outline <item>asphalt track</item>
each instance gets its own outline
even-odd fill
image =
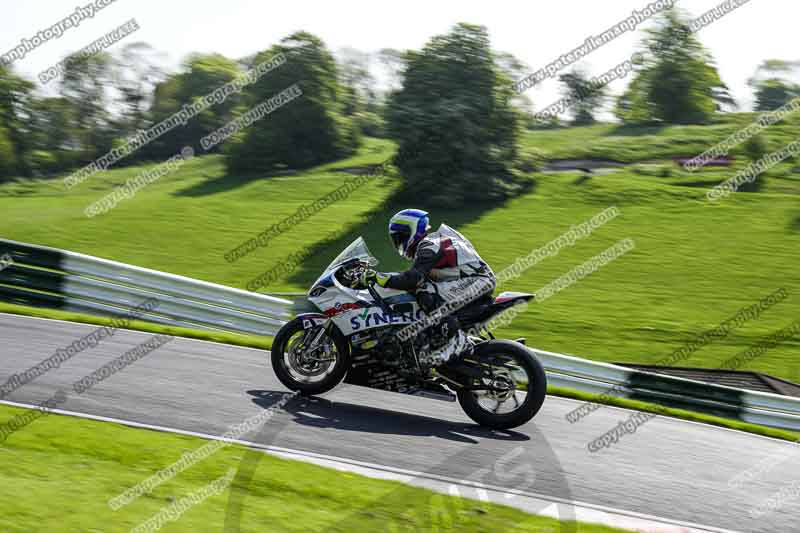
[[[778,510],[755,519],[749,511],[781,489],[800,481],[800,449],[798,445],[719,428],[659,416],[606,449],[590,454],[586,444],[628,418],[629,411],[604,407],[574,425],[563,418],[578,402],[549,396],[535,420],[513,432],[493,433],[474,426],[455,404],[346,386],[318,400],[307,401],[278,410],[261,431],[247,439],[277,447],[335,457],[453,479],[481,481],[489,485],[559,499],[580,502],[733,531],[788,532],[799,531],[800,498],[790,499]],[[187,339],[176,339],[79,396],[73,394],[61,409],[218,436],[271,404],[286,391],[271,373],[266,352]],[[96,328],[92,326],[0,314],[0,382],[38,363]],[[47,400],[58,388],[68,390],[73,383],[152,336],[142,332],[121,331],[10,394],[7,400],[30,404]],[[769,458],[789,454],[789,458],[736,490],[729,487],[729,480]]]

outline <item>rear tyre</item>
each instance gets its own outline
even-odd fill
[[[545,371],[539,362],[529,350],[519,343],[505,340],[494,340],[476,345],[474,354],[465,359],[479,362],[485,374],[480,380],[484,385],[491,384],[496,390],[486,391],[459,390],[457,396],[462,409],[473,420],[482,426],[498,429],[510,429],[523,425],[536,415],[544,402],[547,384]]]
[[[348,342],[338,329],[333,328],[330,333],[324,332],[316,344],[309,349],[306,344],[313,333],[304,329],[302,318],[296,318],[283,326],[274,339],[271,356],[273,370],[282,384],[292,391],[298,391],[305,395],[318,395],[329,391],[339,384],[350,368],[350,356]]]

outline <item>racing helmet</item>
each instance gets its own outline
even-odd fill
[[[406,209],[397,213],[390,218],[389,225],[389,235],[395,248],[400,256],[409,259],[413,259],[418,244],[425,236],[430,229],[428,212],[415,209]]]

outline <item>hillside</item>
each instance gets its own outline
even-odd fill
[[[769,172],[759,193],[739,193],[714,206],[705,201],[706,187],[730,177],[731,169],[705,170],[689,175],[667,158],[698,154],[753,118],[740,115],[733,121],[708,127],[680,127],[626,132],[612,125],[528,132],[523,141],[552,159],[593,157],[637,164],[610,173],[585,176],[581,172],[536,173],[536,186],[528,193],[502,205],[476,205],[457,211],[441,210],[421,199],[415,207],[430,209],[435,225],[444,220],[467,235],[496,272],[608,207],[616,206],[622,214],[581,241],[536,265],[502,289],[533,292],[624,238],[634,239],[636,249],[521,315],[503,335],[526,336],[532,346],[607,361],[653,362],[668,355],[696,334],[715,326],[778,288],[786,288],[789,298],[723,339],[696,352],[684,365],[712,367],[800,317],[800,274],[797,269],[800,238],[800,174],[793,173],[794,163],[782,164]],[[83,209],[144,168],[126,168],[108,172],[66,192],[59,179],[0,185],[1,235],[13,239],[58,247],[243,288],[250,280],[301,252],[306,261],[262,290],[272,292],[303,291],[330,259],[356,236],[363,235],[387,271],[403,266],[388,244],[384,229],[389,216],[401,207],[389,201],[398,183],[396,175],[378,177],[232,264],[225,260],[224,253],[334,190],[368,165],[382,162],[393,153],[393,143],[369,138],[356,157],[295,174],[253,177],[225,176],[221,160],[215,156],[198,158],[146,188],[108,213],[88,220]],[[764,353],[745,367],[800,382],[799,339]],[[770,128],[767,138],[776,150],[794,139],[800,129],[793,125]]]

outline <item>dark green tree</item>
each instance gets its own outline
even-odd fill
[[[766,141],[762,135],[755,135],[746,141],[743,146],[743,151],[745,155],[751,163],[755,163],[764,157],[768,152],[768,147]]]
[[[25,163],[31,174],[39,176],[46,175],[72,168],[75,164],[76,153],[75,149],[78,145],[78,132],[75,128],[77,111],[69,100],[62,97],[47,97],[32,101],[31,106],[32,112],[29,124],[31,135],[31,150],[26,154]]]
[[[779,79],[770,79],[758,83],[755,93],[755,111],[773,111],[783,106],[794,98],[800,96],[800,88]]]
[[[33,98],[34,85],[30,82],[15,74],[11,68],[0,65],[0,178],[12,176],[30,174],[25,165],[25,154],[32,148],[28,122],[31,116],[30,105]]]
[[[510,169],[517,156],[517,140],[519,129],[519,114],[510,103],[515,95],[511,81],[496,63],[485,27],[459,23],[450,33],[435,37],[420,51],[407,52],[402,88],[390,97],[387,113],[388,134],[400,144],[396,163],[405,181],[404,194],[412,199],[424,195],[445,205],[458,206],[469,200],[477,201],[507,197],[520,187]]]
[[[169,77],[156,85],[150,115],[150,125],[156,124],[176,113],[184,106],[204,97],[244,74],[244,70],[233,60],[219,54],[194,54],[187,58],[182,71]],[[148,158],[156,158],[161,159],[175,154],[185,146],[197,146],[201,138],[215,131],[234,118],[234,109],[244,101],[243,93],[231,93],[222,103],[215,103],[190,120],[187,124],[174,129],[147,146],[144,152]]]
[[[617,101],[616,116],[626,122],[643,122],[689,124],[708,123],[716,112],[724,106],[736,107],[728,88],[722,81],[710,55],[691,32],[687,18],[675,9],[671,9],[661,16],[656,27],[646,32],[644,60],[636,76],[627,90]]]
[[[797,65],[783,60],[771,59],[763,62],[757,69],[755,75],[747,82],[755,91],[755,111],[772,111],[781,107],[794,98],[800,96],[800,87],[788,79],[789,75],[796,70]]]
[[[0,182],[16,174],[18,165],[18,161],[16,155],[14,146],[11,141],[10,132],[7,127],[0,126]]]
[[[256,106],[296,84],[303,94],[253,124],[226,144],[226,162],[229,170],[239,172],[263,171],[278,168],[306,168],[353,154],[360,142],[360,136],[352,118],[346,114],[349,99],[339,77],[337,66],[332,54],[318,37],[306,32],[298,32],[285,38],[278,44],[258,55],[254,62],[264,61],[283,53],[287,62],[261,78],[247,90],[247,108]]]
[[[744,144],[742,148],[742,152],[751,164],[757,162],[766,156],[769,152],[769,147],[765,138],[759,134],[748,139]],[[739,188],[740,191],[751,192],[758,192],[764,187],[764,174],[758,174],[753,182],[749,182],[742,184]]]

